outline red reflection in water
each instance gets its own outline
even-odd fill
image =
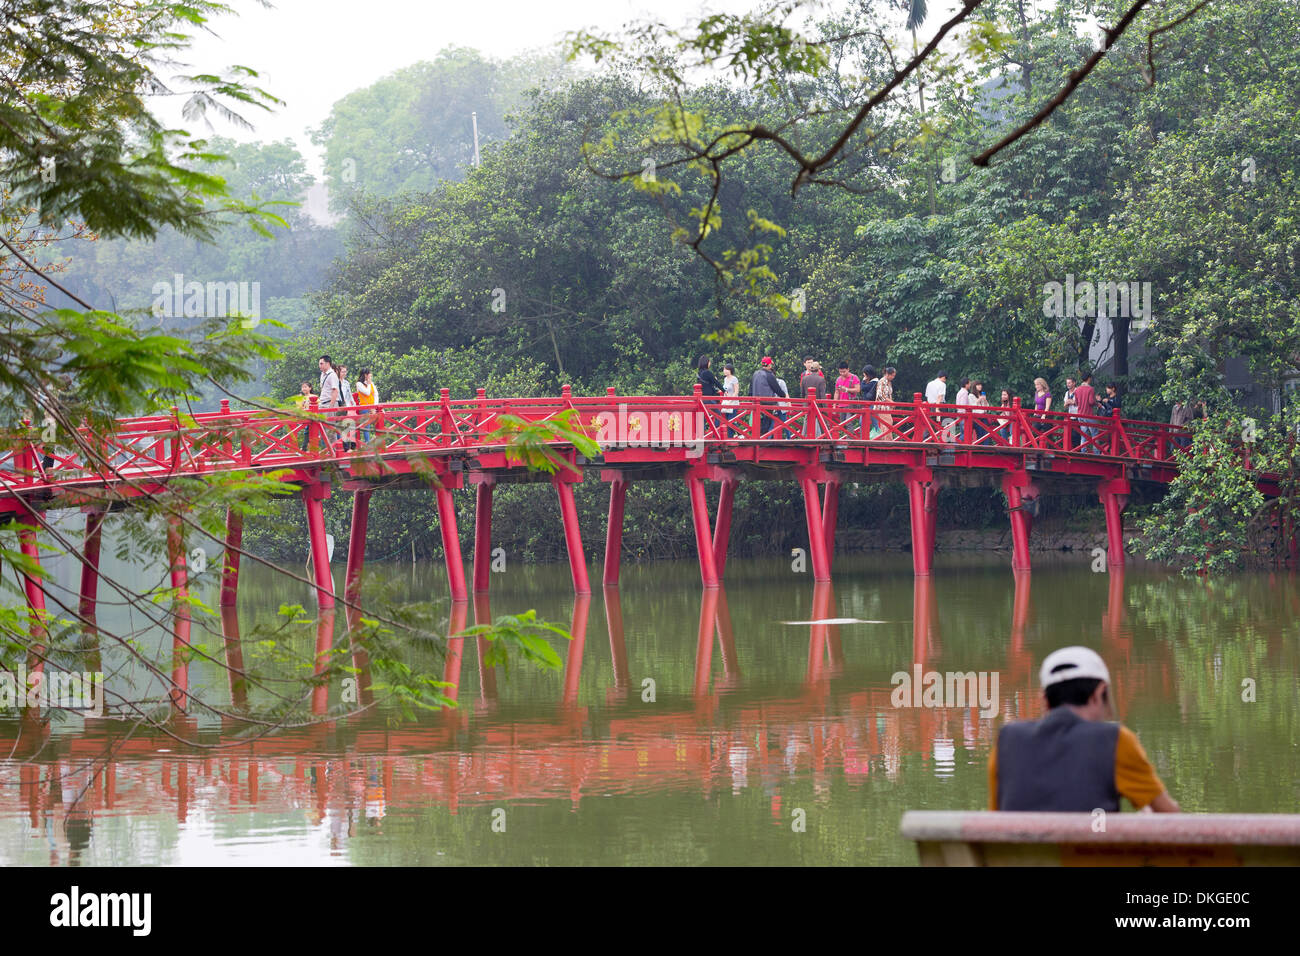
[[[772,819],[783,822],[781,788],[791,778],[808,774],[818,792],[825,793],[834,774],[856,783],[875,775],[898,780],[906,757],[919,757],[925,774],[952,767],[956,737],[969,752],[986,752],[998,721],[1036,714],[1040,707],[1034,662],[1049,650],[1041,634],[1031,643],[1030,576],[1018,575],[1001,679],[999,719],[981,718],[976,708],[894,707],[887,674],[852,684],[837,624],[819,623],[838,615],[831,585],[814,588],[806,673],[798,691],[782,697],[742,698],[741,662],[723,589],[704,590],[697,630],[695,669],[689,696],[665,693],[650,707],[631,688],[619,593],[606,588],[604,602],[613,667],[604,710],[591,714],[578,700],[591,598],[576,598],[558,711],[517,719],[500,718],[494,707],[448,710],[443,719],[388,727],[378,720],[323,722],[214,752],[187,747],[161,732],[124,734],[114,721],[88,721],[81,735],[50,738],[47,725],[0,727],[0,746],[29,762],[0,764],[0,814],[25,817],[34,831],[59,833],[51,862],[78,863],[98,815],[171,813],[185,824],[196,807],[306,812],[310,826],[327,826],[335,847],[360,826],[381,827],[390,807],[475,806],[504,801],[568,800],[575,807],[588,795],[693,790],[706,795],[760,785],[769,791]],[[1157,651],[1152,660],[1133,661],[1124,616],[1123,577],[1112,573],[1102,633],[1103,651],[1112,662],[1119,702],[1170,676],[1171,661]],[[914,582],[912,666],[939,669],[937,580],[924,576]],[[223,616],[226,661],[242,667],[237,622]],[[460,681],[464,637],[450,639],[443,678]],[[319,657],[332,648],[334,616],[323,614],[315,648]],[[491,669],[483,669],[480,644],[480,704],[490,704],[498,696]],[[465,629],[469,608],[466,602],[451,605],[450,634]],[[476,622],[490,619],[486,595],[474,607]],[[721,676],[713,681],[714,639],[721,648]],[[196,725],[180,717],[173,731],[192,736]],[[325,714],[324,699],[313,692],[313,710]],[[354,661],[365,654],[354,644]]]

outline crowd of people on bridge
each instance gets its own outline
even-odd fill
[[[888,364],[879,370],[867,363],[858,375],[847,358],[837,364],[833,381],[815,356],[807,355],[795,389],[777,375],[774,360],[766,355],[751,376],[749,394],[758,398],[829,400],[831,411],[847,417],[854,413],[853,402],[875,402],[871,438],[894,439],[894,415],[879,405],[900,401],[893,388],[898,369]],[[1107,381],[1102,392],[1098,392],[1091,372],[1087,371],[1065,378],[1059,404],[1046,377],[1034,378],[1032,395],[1021,398],[1021,406],[1036,413],[1061,412],[1091,418],[1110,417],[1123,408],[1119,384]],[[926,386],[923,395],[925,403],[975,408],[1012,409],[1016,396],[1009,388],[1000,388],[994,401],[983,380],[967,374],[950,383],[948,371],[940,370]],[[721,396],[723,415],[733,419],[742,389],[732,362],[723,364],[724,376],[718,379],[709,356],[701,356],[697,364],[697,381],[705,397]],[[1009,415],[996,417],[992,427],[985,416],[969,421],[974,441],[993,430],[1009,440],[1012,421]],[[1206,415],[1204,402],[1176,402],[1169,423],[1183,427]],[[959,415],[942,419],[942,436],[949,441],[965,442],[968,421]],[[763,413],[763,429],[766,433],[778,418],[784,421],[793,402],[780,400],[772,414]],[[1096,435],[1098,425],[1080,424],[1083,435]],[[958,387],[950,403],[948,393],[954,383]]]
[[[896,366],[865,364],[858,375],[848,359],[840,360],[831,374],[812,354],[805,357],[794,388],[779,375],[773,357],[765,355],[749,378],[749,396],[778,400],[761,414],[764,434],[788,418],[796,400],[813,398],[826,403],[831,413],[848,419],[861,410],[860,402],[872,403],[873,414],[870,437],[889,440],[899,437],[890,405],[906,398],[895,393]],[[996,399],[980,378],[965,374],[952,383],[946,370],[940,370],[925,386],[922,399],[929,404],[991,409],[990,413],[966,416],[948,411],[940,418],[939,435],[948,442],[978,441],[992,431],[1010,441],[1011,412],[1017,397],[1008,387],[996,389]],[[371,369],[361,369],[355,380],[349,378],[348,368],[327,355],[319,357],[319,382],[302,381],[296,401],[305,410],[314,396],[319,411],[346,410],[340,431],[344,449],[352,450],[370,438],[371,424],[363,409],[380,401]],[[1079,426],[1080,434],[1090,437],[1098,434],[1097,418],[1108,418],[1123,409],[1119,384],[1108,381],[1100,394],[1093,382],[1092,372],[1065,377],[1059,404],[1046,377],[1034,378],[1032,394],[1022,397],[1019,405],[1034,412],[1038,420],[1046,421],[1046,413],[1056,411],[1087,418]],[[734,362],[723,362],[721,378],[714,370],[712,358],[706,355],[698,359],[696,380],[704,397],[717,399],[722,415],[730,421],[739,413],[742,385]],[[1175,402],[1170,418],[1171,425],[1186,426],[1207,416],[1204,401]],[[955,385],[957,390],[949,403],[949,390]],[[813,421],[814,438],[821,426]]]
[[[347,366],[341,363],[336,366],[329,354],[321,356],[318,363],[320,374],[317,393],[313,393],[311,381],[302,381],[296,403],[299,408],[306,410],[315,396],[317,409],[321,411],[348,409],[341,431],[344,449],[356,450],[359,430],[361,442],[369,441],[371,428],[368,420],[359,409],[379,403],[378,390],[370,369],[361,369],[355,380],[350,380]],[[300,442],[302,448],[306,450],[308,434],[304,429]]]

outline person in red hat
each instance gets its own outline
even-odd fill
[[[782,387],[773,370],[773,359],[769,356],[764,356],[761,361],[760,368],[754,372],[751,381],[751,396],[763,398],[788,398],[786,391]],[[776,403],[764,403],[764,411],[761,417],[761,433],[766,436],[776,428],[776,413],[770,413],[765,409]]]

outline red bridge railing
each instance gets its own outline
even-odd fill
[[[264,470],[303,467],[352,457],[343,444],[354,431],[358,454],[386,457],[499,449],[502,443],[492,438],[508,415],[528,422],[553,421],[572,409],[576,426],[607,447],[694,445],[711,447],[796,444],[867,445],[886,447],[927,445],[979,453],[1098,457],[1140,465],[1176,465],[1175,452],[1192,442],[1187,428],[1154,422],[1033,410],[1020,407],[992,408],[915,401],[894,403],[745,397],[657,396],[572,396],[566,386],[559,397],[489,399],[481,392],[473,399],[451,400],[444,389],[441,401],[385,404],[315,412],[282,411],[223,411],[183,417],[176,413],[120,420],[110,433],[81,428],[75,440],[44,446],[34,428],[30,440],[0,452],[0,498],[41,489],[200,474],[222,470]]]

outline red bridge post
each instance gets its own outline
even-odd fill
[[[689,474],[685,479],[688,489],[691,504],[693,524],[703,586],[707,589],[713,589],[719,586],[714,548],[703,480]]]
[[[805,503],[806,521],[810,544],[810,554],[812,562],[815,582],[830,582],[830,563],[827,555],[826,536],[817,480],[811,475],[805,474],[800,477]]]
[[[619,584],[621,565],[621,552],[626,492],[630,483],[621,472],[616,472],[610,482],[610,499],[608,515],[603,577],[603,586],[616,588]]]
[[[1125,561],[1125,552],[1123,534],[1123,514],[1131,490],[1129,482],[1124,478],[1102,480],[1098,486],[1098,494],[1105,511],[1108,544],[1107,559],[1107,567],[1123,568]]]
[[[1038,490],[1033,484],[1026,471],[1007,472],[1002,479],[1002,489],[1007,498],[1012,532],[1013,556],[1012,566],[1015,571],[1031,571],[1031,563],[1029,547],[1032,524],[1032,518],[1026,507],[1029,503],[1037,498]]]
[[[372,491],[368,490],[358,490],[354,492],[352,515],[349,531],[349,543],[347,563],[345,574],[345,601],[352,606],[358,604],[360,597],[360,582],[364,567],[369,505]]]
[[[728,550],[735,490],[738,482],[736,478],[725,478],[721,481],[718,507],[712,539],[715,570],[720,585],[724,577]]]
[[[93,622],[96,616],[96,611],[102,536],[102,527],[108,512],[103,508],[90,507],[85,509],[86,523],[81,574],[79,610],[81,617]]]
[[[475,506],[475,537],[473,557],[473,589],[475,593],[486,593],[490,590],[491,540],[493,497],[493,483],[490,476],[486,476],[476,485]]]
[[[904,470],[904,479],[908,489],[914,575],[919,576],[930,575],[934,545],[934,535],[935,513],[933,509],[933,471],[927,467],[915,467]]]
[[[329,484],[311,483],[303,486],[301,492],[306,511],[310,538],[311,560],[318,604],[320,609],[329,609],[334,607],[333,583],[323,511],[323,500],[330,495]]]
[[[39,655],[43,655],[48,634],[46,621],[47,613],[42,577],[23,573],[22,575],[27,606],[32,618],[30,634],[33,642],[32,654],[37,655],[29,667],[31,673],[43,672],[43,661]],[[20,549],[23,555],[38,566],[40,561],[36,528],[24,523],[18,530]],[[31,519],[36,520],[33,513]]]
[[[468,595],[457,523],[455,502],[450,489],[441,484],[435,490],[440,533],[444,551],[444,558],[449,580],[449,589],[453,603],[468,602]]]
[[[237,599],[242,541],[243,513],[228,507],[226,519],[226,536],[224,548],[220,607],[237,607]]]
[[[552,476],[552,482],[559,500],[573,585],[576,594],[590,594],[590,588],[578,517],[572,489],[573,475],[580,481],[582,476],[575,465],[570,464],[567,469],[563,469]]]
[[[828,577],[831,574],[835,552],[835,538],[837,526],[839,491],[841,486],[839,480],[828,480],[825,484],[822,517],[823,535],[827,561],[826,565]]]

